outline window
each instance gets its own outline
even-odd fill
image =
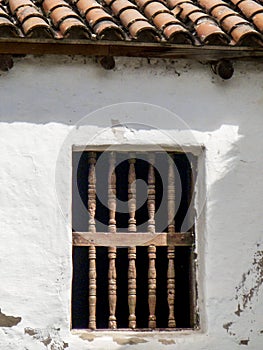
[[[72,329],[104,330],[108,329],[153,330],[173,330],[185,328],[192,328],[196,327],[194,249],[194,226],[190,222],[193,215],[193,210],[191,202],[195,172],[196,157],[189,153],[169,152],[162,150],[153,151],[101,150],[88,149],[83,152],[73,151],[73,271],[72,294]],[[186,232],[181,232],[181,227],[189,227]]]

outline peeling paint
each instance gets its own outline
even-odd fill
[[[227,330],[227,332],[230,336],[234,336],[237,334],[232,331],[230,331],[230,329],[234,322],[228,322],[227,324],[226,322],[223,326],[223,328]]]
[[[145,343],[149,341],[146,340],[138,337],[122,338],[124,337],[113,337],[113,341],[117,343],[119,345],[136,345],[141,343]]]
[[[175,341],[172,339],[159,339],[158,341],[164,345],[170,345],[175,344]]]
[[[238,316],[246,309],[256,295],[258,295],[259,290],[263,282],[263,251],[257,251],[254,255],[253,262],[251,268],[247,272],[243,274],[240,284],[236,288],[236,300],[239,300],[237,309],[234,313]]]
[[[228,333],[229,331],[229,329],[233,323],[234,322],[229,322],[225,324],[224,323],[223,328],[227,330]]]
[[[24,329],[24,333],[29,335],[30,336],[35,340],[40,342],[45,345],[48,350],[62,350],[66,349],[69,345],[67,343],[60,339],[59,333],[59,329],[41,330],[43,329],[35,329],[28,327]]]
[[[1,312],[1,308],[0,311],[0,327],[11,327],[16,326],[20,321],[21,323],[22,318],[20,317],[8,316]]]
[[[240,307],[240,305],[239,303],[237,309],[234,313],[239,317],[241,315],[242,311]]]

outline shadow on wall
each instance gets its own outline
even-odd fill
[[[248,70],[247,66],[243,66],[243,74],[227,82],[213,81],[207,71],[207,67],[191,62],[191,68],[186,69],[186,61],[178,61],[166,69],[163,61],[158,65],[150,69],[146,59],[140,59],[140,63],[136,68],[132,60],[123,58],[119,68],[114,71],[106,72],[91,59],[84,65],[86,58],[58,57],[29,57],[16,61],[14,69],[0,76],[0,94],[1,98],[0,111],[0,120],[4,122],[23,122],[36,124],[59,123],[67,125],[77,125],[80,119],[102,107],[125,101],[134,101],[165,106],[179,115],[193,129],[201,131],[212,131],[219,128],[224,123],[236,124],[241,120],[247,120],[248,115],[261,116],[262,104],[260,75],[255,68]],[[162,116],[158,115],[163,128],[169,128]],[[89,125],[97,125],[98,120],[90,118]],[[184,73],[177,77],[174,72],[175,68]],[[117,118],[115,116],[107,116],[108,120]],[[125,109],[124,114],[129,113],[129,109]],[[137,122],[141,119],[138,115]],[[152,115],[148,122],[154,117]]]

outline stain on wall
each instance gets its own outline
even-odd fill
[[[148,341],[144,339],[139,337],[131,337],[127,338],[119,337],[113,337],[113,341],[114,341],[119,345],[137,345],[141,343],[145,343]]]
[[[158,340],[161,344],[166,345],[176,344],[174,343],[176,342],[172,339],[160,339]]]

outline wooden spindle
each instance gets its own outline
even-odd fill
[[[135,313],[136,303],[136,267],[135,263],[136,257],[136,247],[129,247],[128,250],[128,258],[129,262],[128,275],[128,295],[129,315],[129,328],[133,328],[132,329],[136,328],[136,317]]]
[[[96,329],[96,250],[95,246],[90,246],[89,249],[89,328],[93,330]]]
[[[167,192],[168,204],[168,233],[171,233],[175,232],[175,223],[174,219],[175,213],[175,183],[174,164],[172,158],[168,157],[169,168],[168,169],[168,184],[167,188],[168,194]]]
[[[96,208],[96,174],[95,170],[96,158],[96,153],[94,152],[89,152],[88,157],[88,163],[90,164],[89,168],[88,183],[88,202],[89,222],[89,231],[93,233],[96,232],[95,216]]]
[[[136,160],[134,156],[132,155],[130,156],[133,157],[129,159],[129,164],[128,185],[128,201],[129,213],[130,217],[128,223],[128,231],[131,232],[136,232],[136,221],[135,217],[136,207],[136,182],[135,164]]]
[[[116,247],[109,247],[108,250],[109,265],[108,278],[108,284],[109,304],[109,314],[110,312],[109,318],[109,322],[108,324],[110,329],[116,329],[117,326],[115,313],[116,313],[117,292],[116,275],[116,268],[115,264],[116,254]]]
[[[167,275],[167,298],[169,311],[168,322],[168,327],[171,328],[175,328],[176,326],[174,311],[175,290],[175,270],[174,266],[175,250],[174,246],[168,246],[167,249],[168,266]]]
[[[149,311],[149,315],[148,324],[149,328],[156,328],[156,318],[155,314],[156,302],[156,269],[155,265],[156,255],[156,247],[152,245],[148,247],[149,267],[148,272],[148,297]]]
[[[116,221],[115,217],[116,213],[116,175],[115,170],[116,156],[115,152],[111,152],[109,160],[109,166],[108,187],[108,198],[109,218],[109,224],[108,229],[110,233],[116,233]]]
[[[154,154],[151,154],[149,158],[149,163],[148,182],[148,199],[147,203],[148,207],[148,217],[149,215],[148,224],[148,232],[154,233],[155,231],[155,180],[154,165],[154,161],[155,159]]]

